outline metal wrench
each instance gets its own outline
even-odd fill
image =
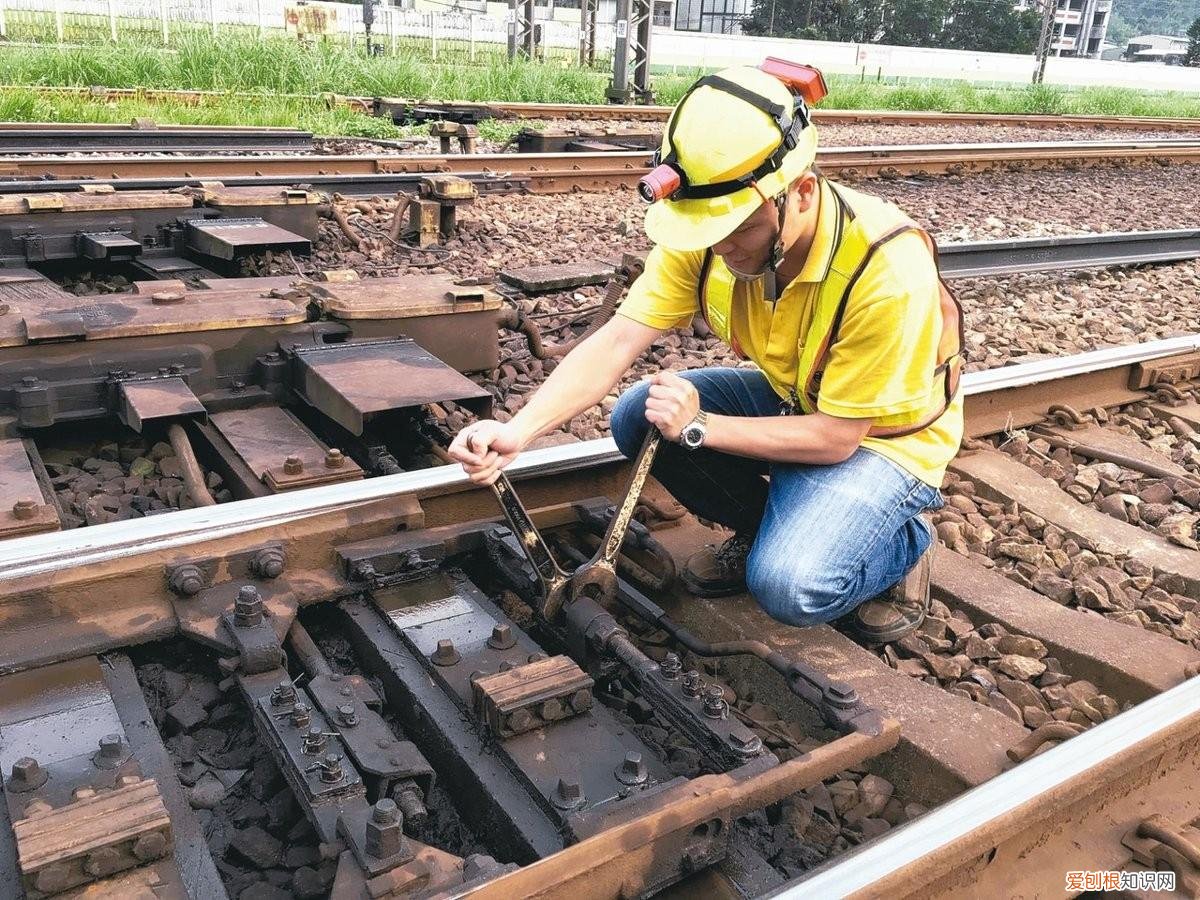
[[[492,486],[502,510],[541,582],[543,600],[540,612],[545,621],[553,621],[565,603],[584,593],[598,602],[615,597],[617,586],[616,564],[626,531],[653,463],[661,438],[659,431],[651,426],[633,464],[633,471],[624,496],[595,555],[572,573],[565,570],[554,559],[528,513],[516,494],[511,483],[503,472]]]

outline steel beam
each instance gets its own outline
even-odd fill
[[[993,277],[998,275],[1182,261],[1200,257],[1200,229],[1168,230],[1023,238],[942,245],[939,249],[939,260],[942,274],[948,278]]]
[[[294,494],[263,497],[178,512],[166,517],[130,520],[54,534],[22,537],[0,543],[0,586],[68,566],[86,566],[137,554],[185,547],[196,542],[230,537],[261,528],[277,527],[312,516],[378,500],[406,495],[423,496],[441,495],[469,489],[470,483],[460,467],[450,465],[317,488]],[[1200,333],[967,374],[962,381],[970,417],[971,403],[999,410],[1007,401],[1001,392],[1025,389],[1035,390],[1054,380],[1078,380],[1089,375],[1103,375],[1120,382],[1123,369],[1143,362],[1200,350]],[[610,438],[524,452],[508,470],[511,477],[544,479],[588,469],[622,463],[623,458]],[[1056,393],[1056,401],[1074,387],[1068,382]]]
[[[1131,827],[1154,811],[1188,822],[1200,813],[1200,678],[1193,678],[990,780],[908,824],[771,895],[777,898],[842,897],[1025,896],[1063,894],[1066,870],[1105,870],[1122,867],[1129,854],[1119,843],[1126,824]],[[1080,840],[1098,819],[1115,824],[1105,832],[1112,840]]]

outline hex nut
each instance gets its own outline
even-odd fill
[[[273,579],[278,577],[283,573],[285,566],[285,559],[282,549],[275,547],[260,549],[251,560],[251,570],[257,577],[265,579]]]
[[[199,567],[193,564],[186,564],[175,567],[169,574],[169,589],[178,595],[188,597],[197,595],[205,587],[205,576]]]
[[[168,850],[168,843],[164,834],[160,832],[153,832],[142,836],[134,843],[133,854],[140,862],[147,862],[164,857]]]
[[[12,513],[15,518],[22,521],[26,521],[34,518],[38,505],[33,499],[27,498],[20,498],[12,505]]]
[[[303,462],[299,456],[292,455],[285,458],[283,466],[284,473],[290,475],[300,475],[303,471]]]
[[[325,453],[324,463],[327,468],[336,469],[344,467],[346,459],[341,450],[336,448],[331,448]]]

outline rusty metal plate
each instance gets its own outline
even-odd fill
[[[254,253],[259,253],[268,250],[286,250],[305,255],[311,253],[311,244],[309,240],[279,226],[257,218],[241,219],[195,220],[187,223],[186,242],[189,248],[202,254],[229,261]]]
[[[120,383],[119,390],[123,404],[119,412],[122,421],[138,432],[142,431],[144,423],[154,420],[195,416],[205,414],[205,408],[192,392],[183,378],[175,376],[141,381],[128,381]]]
[[[1129,386],[1133,389],[1142,389],[1156,384],[1167,383],[1174,384],[1197,378],[1200,374],[1200,353],[1188,353],[1149,362],[1137,363],[1132,367]]]
[[[308,402],[357,436],[362,434],[366,420],[379,413],[449,400],[480,408],[490,405],[491,394],[408,339],[398,339],[340,344],[314,348],[301,348],[296,351],[297,390]]]
[[[314,205],[320,202],[319,195],[302,189],[271,187],[227,187],[223,186],[204,189],[205,205],[218,209],[233,209],[250,206]]]
[[[54,506],[46,503],[22,440],[18,438],[0,439],[0,538],[59,530],[60,524]]]
[[[499,276],[502,280],[528,293],[564,290],[587,285],[604,283],[614,276],[616,270],[612,265],[593,261],[589,262],[525,267],[500,271]]]
[[[343,457],[341,466],[334,467],[326,465],[328,448],[288,411],[276,406],[265,406],[248,409],[226,411],[212,414],[209,419],[252,471],[275,491],[361,479],[363,475],[362,469],[349,458]],[[300,472],[290,473],[285,470],[285,460],[294,456],[300,463]]]
[[[294,324],[305,320],[305,311],[285,299],[259,296],[255,291],[189,291],[184,293],[164,291],[149,295],[122,294],[82,298],[66,293],[52,285],[22,282],[11,285],[0,285],[5,294],[12,288],[31,290],[16,303],[16,309],[0,318],[0,347],[21,345],[49,340],[78,339],[96,340],[157,334],[171,334],[213,330]]]
[[[15,194],[0,196],[0,215],[20,215],[43,211],[86,212],[136,210],[140,209],[191,208],[194,202],[187,196],[166,191],[129,191],[102,193],[80,191],[75,193],[31,194]]]
[[[437,275],[412,275],[387,278],[373,278],[350,283],[319,283],[312,288],[313,297],[330,315],[340,319],[392,319],[443,314],[464,313],[498,309],[502,300],[494,291],[478,286],[465,287],[456,284],[453,277]]]

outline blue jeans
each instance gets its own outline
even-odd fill
[[[918,513],[943,505],[940,493],[879,454],[861,447],[843,463],[828,465],[771,463],[706,449],[689,451],[675,443],[662,443],[651,472],[676,499],[696,515],[755,538],[746,571],[748,589],[769,616],[790,625],[805,626],[834,620],[900,581],[929,546],[934,535]],[[760,370],[714,367],[679,373],[697,387],[703,410],[716,414],[743,417],[781,415],[780,400]],[[644,414],[648,385],[641,382],[622,394],[611,416],[611,433],[624,456],[636,455],[648,427]]]

